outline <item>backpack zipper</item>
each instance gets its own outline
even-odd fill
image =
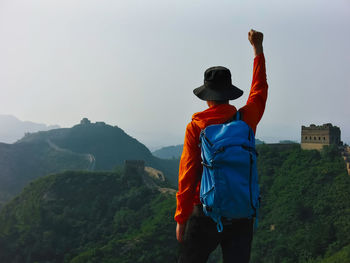
[[[254,215],[252,216],[256,216],[256,209],[253,204],[252,191],[252,172],[253,164],[252,149],[255,153],[256,152],[255,147],[253,150],[253,147],[249,146],[248,149],[250,156],[250,175],[249,182],[250,200],[250,204],[254,211]],[[249,129],[248,139],[250,143],[252,141],[254,137],[252,137],[251,129]]]
[[[208,142],[211,147],[213,146],[213,144],[207,137],[205,133],[205,129],[203,129],[200,134],[200,138],[201,136],[205,138],[204,139]]]
[[[252,193],[252,173],[253,159],[252,154],[253,153],[249,152],[250,156],[250,171],[249,184],[250,200],[250,204],[254,211],[254,215],[252,216],[256,216],[256,209],[253,204]]]

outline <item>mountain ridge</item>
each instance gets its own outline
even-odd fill
[[[8,201],[22,190],[24,186],[34,179],[52,173],[57,173],[66,170],[112,170],[119,166],[123,165],[125,160],[134,159],[144,160],[146,164],[162,171],[166,176],[166,178],[176,186],[176,170],[178,165],[176,161],[166,160],[162,160],[153,156],[146,146],[127,134],[120,127],[108,125],[102,122],[95,123],[84,123],[78,124],[70,128],[62,128],[32,133],[27,133],[23,138],[12,144],[0,144],[0,184],[0,209],[3,204]]]
[[[57,125],[48,125],[40,123],[36,123],[31,121],[23,121],[19,120],[16,116],[10,115],[0,114],[0,127],[3,127],[0,131],[0,141],[4,143],[13,143],[20,139],[27,133],[40,131],[44,131],[52,129],[56,129],[60,127]]]
[[[16,263],[21,262],[51,262],[90,263],[113,262],[117,263],[138,262],[150,263],[175,261],[177,245],[174,233],[176,223],[173,218],[176,204],[175,190],[162,192],[163,188],[173,189],[162,178],[160,171],[149,169],[139,169],[132,164],[142,162],[130,162],[131,167],[120,172],[92,171],[69,171],[39,178],[26,187],[23,192],[4,207],[0,214],[0,262]],[[251,263],[287,262],[330,263],[347,263],[350,259],[350,239],[348,235],[350,228],[350,178],[347,174],[344,163],[337,147],[326,147],[321,151],[305,151],[297,144],[287,148],[261,145],[257,148],[259,155],[259,169],[262,200],[258,228],[253,241]],[[220,262],[220,250],[207,262]]]
[[[167,185],[151,176],[147,172],[137,173],[96,172],[69,171],[62,173],[43,177],[36,180],[6,206],[0,213],[0,262],[85,262],[89,258],[94,258],[96,262],[100,262],[101,258],[106,259],[110,254],[108,247],[113,247],[113,258],[118,257],[122,263],[140,257],[140,245],[143,249],[150,246],[149,240],[152,235],[152,245],[154,253],[149,253],[143,262],[160,262],[168,259],[170,252],[175,258],[176,242],[170,232],[176,226],[172,217],[175,201],[175,195],[173,191],[162,191]],[[103,255],[96,257],[95,253],[98,248]],[[11,228],[14,223],[19,228]],[[144,182],[149,179],[153,184]],[[90,249],[93,243],[96,249]],[[164,210],[162,214],[159,210]]]

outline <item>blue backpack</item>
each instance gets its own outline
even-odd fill
[[[217,224],[218,233],[223,230],[222,218],[228,219],[226,220],[257,217],[260,203],[258,179],[256,163],[257,155],[255,148],[255,140],[254,133],[247,123],[241,120],[239,111],[236,115],[233,121],[223,124],[211,125],[202,130],[200,136],[203,171],[201,182],[200,195],[200,199],[203,206],[204,213],[212,218]],[[257,226],[257,218],[255,221],[255,229]]]

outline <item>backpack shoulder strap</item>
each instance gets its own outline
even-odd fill
[[[237,121],[243,119],[241,118],[241,114],[238,110],[235,115],[236,122]]]
[[[226,124],[231,122],[234,121],[242,120],[243,116],[241,112],[238,110],[232,117],[225,122],[224,123]]]

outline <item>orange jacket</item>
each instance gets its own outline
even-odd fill
[[[175,215],[175,220],[181,224],[185,223],[191,214],[195,204],[200,204],[199,194],[200,184],[202,174],[201,155],[201,151],[199,147],[199,138],[201,130],[209,125],[222,123],[228,120],[236,113],[237,109],[233,106],[229,104],[219,104],[211,107],[201,112],[195,113],[192,117],[192,121],[187,125],[183,149],[179,169],[178,191],[176,195],[177,201],[177,207]],[[252,84],[248,100],[246,105],[240,109],[244,121],[252,128],[255,134],[257,125],[263,114],[267,97],[267,91],[268,87],[266,79],[265,60],[264,55],[260,54],[254,58],[253,79]]]

